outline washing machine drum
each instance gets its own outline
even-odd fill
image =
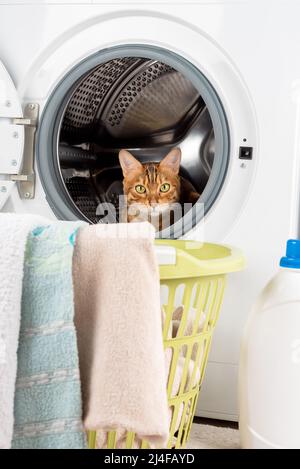
[[[123,191],[122,181],[123,177],[118,158],[119,149],[127,149],[142,162],[158,162],[174,147],[179,146],[182,151],[180,174],[200,194],[204,193],[211,176],[216,153],[214,125],[206,103],[198,90],[187,76],[170,65],[157,60],[135,57],[122,57],[101,63],[83,75],[74,85],[64,106],[58,134],[58,155],[59,173],[66,191],[73,204],[73,211],[81,218],[93,223],[101,222],[104,213],[96,213],[100,203],[116,206],[116,210],[108,220],[118,222],[118,200]],[[222,163],[223,173],[218,176],[220,187],[224,178],[226,164]]]

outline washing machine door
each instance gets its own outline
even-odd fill
[[[18,179],[22,163],[24,148],[24,121],[21,103],[19,99],[17,91],[12,79],[6,68],[0,60],[0,210],[2,209],[12,190]]]

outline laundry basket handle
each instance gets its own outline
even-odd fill
[[[155,247],[160,268],[160,274],[161,278],[185,278],[212,275],[225,274],[236,271],[242,270],[245,266],[245,258],[240,250],[227,245],[224,245],[185,240],[156,240]]]

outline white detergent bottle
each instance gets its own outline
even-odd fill
[[[288,240],[287,245],[286,257],[281,258],[279,272],[267,285],[260,295],[249,317],[242,342],[239,381],[240,419],[239,423],[242,448],[253,449],[271,449],[300,448],[300,240]]]

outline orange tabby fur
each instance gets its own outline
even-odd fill
[[[123,173],[124,178],[123,183],[124,195],[126,196],[127,210],[126,217],[128,222],[135,222],[147,220],[154,224],[156,229],[162,229],[162,218],[171,208],[173,204],[181,203],[181,195],[188,193],[186,197],[195,199],[193,202],[200,196],[195,192],[191,191],[186,181],[183,181],[179,175],[181,156],[181,150],[178,148],[173,148],[160,163],[150,163],[142,164],[129,152],[125,150],[121,150],[119,154],[119,158]],[[142,194],[136,191],[138,186],[142,186],[144,191]],[[164,184],[170,188],[164,193],[161,189]],[[189,203],[189,200],[184,201]]]

